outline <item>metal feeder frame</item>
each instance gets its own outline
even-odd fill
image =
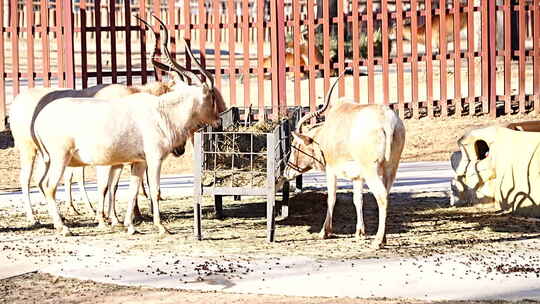
[[[213,195],[216,218],[223,218],[223,208],[222,204],[223,196],[234,196],[235,200],[240,200],[240,196],[266,196],[267,202],[266,214],[267,220],[267,241],[273,242],[275,234],[276,200],[277,185],[283,174],[291,149],[291,132],[300,118],[302,111],[302,107],[287,107],[288,119],[283,119],[270,133],[242,132],[230,132],[222,131],[236,124],[247,124],[244,120],[240,120],[240,115],[250,116],[246,108],[233,107],[220,114],[221,123],[219,128],[203,127],[194,134],[194,182],[194,232],[197,239],[202,241],[202,214],[201,203],[203,195]],[[250,151],[219,151],[219,137],[229,136],[235,140],[238,136],[250,136],[251,147]],[[289,215],[288,205],[290,185],[289,181],[285,181],[282,188],[281,215],[284,219]],[[216,159],[219,154],[232,156],[232,164],[230,169],[216,169]],[[249,172],[245,168],[235,169],[234,164],[235,155],[249,156],[250,160]],[[233,185],[235,173],[251,174],[251,180],[248,185],[238,186]],[[231,173],[231,186],[216,185],[216,172]],[[254,135],[266,137],[266,151],[253,152]],[[266,155],[266,171],[253,171],[253,159],[262,155]],[[264,173],[267,181],[261,186],[252,185],[252,180],[256,173]],[[203,175],[205,173],[213,173],[214,179],[214,184],[210,186],[203,185]],[[296,178],[296,189],[302,189],[302,175]],[[264,117],[272,110],[266,107],[264,113],[258,117]],[[207,170],[211,158],[213,158],[213,170]],[[257,121],[252,121],[247,123],[252,126]],[[254,109],[253,114],[257,114],[258,110]]]

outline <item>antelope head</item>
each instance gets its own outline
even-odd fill
[[[195,57],[189,45],[184,41],[186,51],[193,62],[199,73],[199,75],[187,69],[178,63],[172,56],[168,48],[169,33],[164,22],[156,16],[152,15],[160,25],[165,34],[165,38],[162,44],[163,52],[165,56],[165,62],[157,61],[154,56],[156,52],[159,36],[157,32],[153,30],[150,24],[137,16],[137,19],[144,23],[147,29],[152,29],[156,40],[156,47],[152,55],[152,62],[155,67],[167,71],[173,71],[177,74],[174,80],[173,90],[182,90],[185,86],[184,78],[188,78],[192,83],[192,85],[200,87],[203,96],[200,105],[206,105],[211,102],[212,107],[203,106],[197,114],[203,123],[214,125],[218,124],[219,120],[219,114],[226,109],[225,103],[221,93],[214,85],[214,80],[213,76],[209,71],[205,69]]]

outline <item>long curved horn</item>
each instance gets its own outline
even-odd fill
[[[163,47],[167,62],[167,63],[171,65],[177,70],[185,76],[193,80],[197,80],[198,84],[202,83],[201,79],[194,73],[193,72],[188,70],[179,64],[173,59],[171,54],[168,48],[168,43],[169,35],[167,27],[161,19],[154,15],[151,15],[160,23],[160,27],[164,30],[166,38],[163,42]]]
[[[302,134],[302,125],[307,121],[312,118],[321,114],[328,108],[333,90],[339,81],[345,74],[348,71],[350,71],[350,68],[346,68],[336,79],[330,88],[325,98],[325,102],[324,106],[320,109],[314,112],[310,113],[306,115],[297,123],[298,133]]]
[[[192,59],[199,70],[206,78],[209,82],[209,85],[212,89],[214,86],[214,77],[211,75],[212,74],[205,69],[204,69],[200,63],[195,57],[190,47],[184,39],[182,38],[184,41],[185,46],[188,53],[191,59]]]
[[[155,45],[154,49],[151,55],[152,64],[160,69],[165,70],[169,70],[173,69],[173,67],[160,62],[155,59],[155,54],[157,53],[159,41],[159,37],[158,33],[154,30],[150,24],[143,19],[136,15],[135,16],[138,20],[144,24],[147,29],[148,30],[152,30],[156,42]]]
[[[137,16],[135,16],[138,20],[142,22],[146,27],[148,29],[152,30],[156,42],[154,50],[151,56],[152,63],[154,67],[166,71],[171,71],[171,70],[176,72],[180,78],[180,80],[184,81],[184,77],[190,78],[189,71],[187,73],[184,68],[184,70],[180,70],[171,64],[169,59],[168,61],[169,63],[163,63],[155,59],[155,55],[158,49],[158,45],[160,40],[158,32],[155,31],[150,24],[143,19]],[[168,32],[166,39],[164,42],[164,46],[166,47],[168,38]],[[156,72],[157,75],[157,69]]]

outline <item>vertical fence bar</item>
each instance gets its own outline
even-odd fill
[[[86,19],[87,1],[85,0],[81,0],[79,4],[80,12],[80,24],[81,32],[80,36],[81,42],[81,63],[82,85],[83,89],[88,87],[88,59],[87,54],[88,56],[87,39]]]
[[[236,42],[235,44],[236,39],[235,18],[236,20],[235,5],[234,0],[227,0],[228,26],[228,32],[229,66],[229,72],[230,94],[230,101],[231,105],[237,105],[236,96],[236,74],[235,57],[236,48],[235,50]],[[275,21],[275,7],[273,16]],[[272,56],[274,62],[275,56]],[[271,80],[274,82],[274,79]]]
[[[368,76],[368,103],[370,104],[375,102],[375,90],[374,75],[375,77],[374,68],[374,25],[373,21],[374,17],[373,12],[373,0],[367,0],[367,40],[368,44],[367,51],[368,62],[367,66]]]
[[[523,1],[519,1],[519,54],[519,113],[525,113],[525,82],[526,76],[525,69],[526,71],[525,60],[526,60],[525,53],[526,26],[525,17],[525,1],[521,0]]]
[[[12,71],[13,91],[13,96],[18,95],[20,89],[19,74],[19,46],[18,48],[19,25],[18,23],[19,21],[17,9],[17,5],[11,5],[11,34],[12,56],[12,68],[11,66]]]
[[[411,34],[411,68],[412,78],[411,82],[412,88],[411,96],[412,118],[418,119],[420,114],[419,111],[418,88],[418,52],[417,47],[418,39],[418,35]],[[412,33],[418,33],[418,0],[411,0],[411,27]]]
[[[41,35],[42,49],[42,60],[43,72],[44,86],[49,88],[50,84],[50,53],[49,48],[50,50],[49,43],[49,23],[48,10],[49,4],[48,0],[41,0],[40,7],[45,10],[40,16],[41,20],[41,31],[42,37]]]
[[[34,20],[33,5],[33,0],[26,0],[26,9],[27,15],[26,21],[27,49],[27,69],[28,87],[34,87],[34,59],[35,61],[34,54],[34,36],[33,32],[35,24]]]
[[[141,81],[143,84],[147,82],[147,72],[146,49],[146,29],[144,25],[139,22],[137,22],[139,34],[141,61]],[[146,6],[145,1],[139,1],[139,15],[141,19],[147,20],[146,13]]]
[[[310,111],[314,111],[316,108],[316,102],[315,87],[316,83],[315,78],[315,67],[312,63],[314,62],[315,54],[315,50],[318,46],[317,45],[314,28],[314,11],[313,9],[315,4],[313,0],[307,0],[308,5],[307,6],[308,30],[309,52],[309,99]],[[318,69],[322,68],[322,65],[319,65]]]
[[[487,114],[489,110],[489,80],[488,82],[489,74],[489,57],[489,30],[488,17],[489,11],[488,4],[489,0],[482,0],[481,5],[482,42],[481,44],[482,48],[481,52],[482,76],[482,90],[481,94],[482,102],[482,113]]]
[[[161,13],[161,1],[152,1],[151,14],[152,14],[158,17],[163,21],[163,17]],[[155,78],[159,81],[163,79],[164,72],[163,70],[154,68],[154,72],[156,73]],[[158,32],[158,36],[161,40],[161,27],[157,22],[154,26],[154,31]],[[156,45],[155,48],[157,47],[160,51],[156,55],[160,56],[162,53],[162,49],[161,51],[160,46]],[[167,23],[167,20],[164,21],[166,27]]]
[[[177,48],[177,32],[175,20],[175,1],[173,0],[168,0],[167,3],[167,15],[168,19],[167,19],[170,36],[170,42],[169,40],[171,54],[176,60],[177,56],[176,52]],[[203,52],[204,48],[205,47],[201,47],[201,52]],[[201,61],[201,64],[206,65],[204,64],[206,63]]]
[[[428,30],[425,33],[426,72],[426,92],[427,114],[428,117],[433,117],[434,115],[433,87],[433,52],[432,35],[432,31]],[[431,1],[426,1],[425,4],[426,18],[425,29],[431,29],[433,25],[432,22],[432,5]]]
[[[403,54],[403,29],[404,25],[403,18],[403,0],[396,0],[396,10],[397,18],[396,22],[397,30],[397,56],[396,60],[397,64],[397,98],[399,113],[399,115],[403,120],[404,116],[405,103],[404,96],[404,77]]]
[[[5,33],[4,19],[4,0],[0,0],[0,130],[5,130],[6,126],[5,122],[6,112],[6,99],[5,88],[6,86],[5,81],[6,77],[5,64],[5,49],[4,51],[5,45],[4,40],[5,36],[4,31]],[[5,0],[6,1],[10,0]]]
[[[360,18],[358,0],[352,0],[352,31],[353,65],[353,78],[354,98],[355,102],[360,100],[360,76],[359,63],[360,59],[359,48],[359,37],[360,25],[359,18]],[[383,57],[388,55],[387,50],[383,45]],[[381,13],[383,16],[383,21],[387,13],[385,10],[382,10]],[[388,39],[383,39],[384,43],[388,46]],[[383,0],[383,3],[387,1]],[[383,33],[383,37],[386,37]]]
[[[265,0],[258,0],[257,3],[257,49],[258,73],[257,77],[258,89],[258,99],[259,115],[263,115],[265,103],[265,96],[264,63],[265,22],[265,16],[264,12]],[[262,116],[258,118],[261,119]]]
[[[533,23],[534,21],[533,30],[533,39],[534,61],[534,73],[533,77],[534,85],[534,109],[536,114],[540,113],[540,2],[538,1],[533,2],[534,8],[534,12]]]
[[[461,117],[462,113],[461,88],[461,21],[461,15],[460,0],[454,0],[453,7],[453,13],[454,11],[453,19],[454,29],[453,27],[454,39],[454,100],[456,115]]]
[[[101,45],[101,0],[95,0],[94,4],[95,24],[95,29],[96,51],[96,66],[97,84],[103,84],[102,71],[103,69],[101,60],[102,56]]]
[[[221,38],[222,26],[220,8],[220,2],[214,2],[213,5],[214,27],[214,56],[215,76],[215,80],[217,88],[221,89],[222,76],[221,65]]]
[[[293,30],[293,37],[292,41],[294,52],[294,95],[295,100],[294,104],[298,106],[301,105],[301,74],[301,70],[303,71],[303,75],[305,75],[305,69],[309,69],[308,64],[310,65],[314,64],[312,60],[305,61],[306,56],[303,54],[301,54],[300,43],[301,41],[303,44],[307,43],[301,35],[303,35],[300,30],[300,1],[293,1],[292,5],[293,9],[293,19],[294,23]],[[300,60],[301,58],[304,59],[304,63],[301,67]],[[305,45],[304,48],[308,48]]]
[[[511,0],[505,0],[503,9],[504,11],[504,113],[507,114],[511,112],[511,69],[512,52],[511,39],[512,38],[511,31],[511,25],[512,5]]]
[[[382,57],[383,61],[382,63],[383,79],[383,85],[382,83],[383,91],[383,103],[388,104],[390,99],[389,94],[389,61],[390,45],[388,39],[384,39],[384,37],[388,37],[389,16],[388,7],[388,0],[382,0],[381,15],[382,13],[382,26],[383,48],[383,53]]]
[[[344,1],[342,0],[338,0],[337,4],[338,28],[337,38],[338,40],[338,69],[339,75],[344,70],[345,66],[345,61],[344,44],[345,40],[344,33]],[[345,93],[345,83],[343,78],[339,80],[338,95],[342,97]],[[368,0],[367,3],[371,3],[372,0]]]
[[[485,56],[483,57],[484,71],[484,89],[483,94],[485,94],[485,100],[484,98],[485,108],[490,116],[494,118],[497,116],[496,109],[496,34],[496,3],[489,0],[483,0],[483,4],[485,15],[485,20],[483,17],[483,28],[486,29],[484,37],[485,41],[484,48]]]
[[[125,56],[126,64],[126,81],[127,85],[132,85],[133,82],[132,77],[133,77],[132,72],[132,63],[131,56],[132,58],[131,45],[131,5],[129,0],[125,2],[124,12],[125,16],[124,15],[125,21],[125,38],[126,58]]]
[[[439,3],[439,44],[439,50],[440,72],[440,96],[441,116],[446,117],[448,116],[447,79],[447,46],[446,13],[446,0],[440,0]]]
[[[62,8],[63,24],[63,40],[62,38],[64,55],[63,63],[65,67],[65,84],[70,88],[75,89],[75,78],[74,55],[74,42],[73,37],[74,33],[73,28],[73,15],[72,0],[63,0]]]
[[[110,0],[109,3],[110,11],[109,15],[110,33],[111,60],[112,83],[117,83],[117,62],[116,39],[116,0]]]
[[[467,46],[468,64],[468,98],[469,114],[470,116],[474,115],[476,111],[475,102],[475,82],[475,44],[475,35],[474,26],[480,26],[474,24],[474,1],[468,1],[467,5],[468,11],[467,18],[467,38],[468,42]]]
[[[199,16],[199,46],[200,62],[203,67],[206,68],[206,37],[207,31],[205,27],[206,27],[207,21],[206,14],[206,10],[204,4],[205,3],[203,0],[199,0],[198,10]],[[200,75],[204,78],[205,78],[204,75]]]
[[[184,39],[186,43],[186,47],[190,47],[191,45],[191,28],[192,30],[191,14],[190,1],[188,0],[184,0]],[[186,67],[188,70],[191,69],[191,59],[187,54],[187,52],[185,52],[185,57]]]
[[[274,23],[276,31],[275,31],[277,47],[277,93],[273,99],[277,103],[273,105],[274,119],[277,118],[276,114],[282,115],[286,115],[286,104],[287,106],[286,96],[285,67],[286,69],[285,54],[285,9],[284,0],[276,0],[276,18]],[[275,113],[277,109],[278,113]]]
[[[250,14],[249,9],[249,0],[242,0],[242,24],[243,28],[242,32],[243,48],[243,80],[244,92],[243,96],[244,100],[244,104],[247,108],[251,104],[250,93],[250,51],[249,28],[249,18]]]
[[[322,0],[323,18],[322,22],[323,30],[323,55],[324,61],[323,65],[324,77],[324,92],[327,92],[329,90],[330,82],[329,78],[331,73],[330,60],[330,27],[333,27],[333,20],[330,19],[329,8],[329,0]],[[321,19],[316,21],[321,22]]]

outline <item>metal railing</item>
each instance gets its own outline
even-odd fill
[[[0,117],[5,118],[11,100],[25,87],[44,86],[81,88],[96,84],[113,82],[144,83],[155,78],[148,58],[154,46],[153,39],[135,19],[134,14],[153,22],[149,14],[156,14],[165,21],[171,34],[170,47],[174,56],[189,68],[192,64],[185,55],[182,38],[198,52],[204,65],[215,74],[216,83],[230,106],[272,107],[274,113],[289,106],[298,105],[315,109],[328,89],[332,78],[347,67],[353,67],[353,74],[340,80],[338,95],[354,97],[358,102],[390,104],[405,118],[412,118],[487,113],[491,116],[517,112],[540,111],[540,1],[478,0],[474,1],[448,0],[423,1],[417,0],[323,0],[322,10],[317,9],[317,0],[294,1],[288,0],[165,0],[160,2],[134,1],[100,1],[0,0],[1,39],[0,45]],[[5,119],[0,119],[0,129],[4,128]]]

